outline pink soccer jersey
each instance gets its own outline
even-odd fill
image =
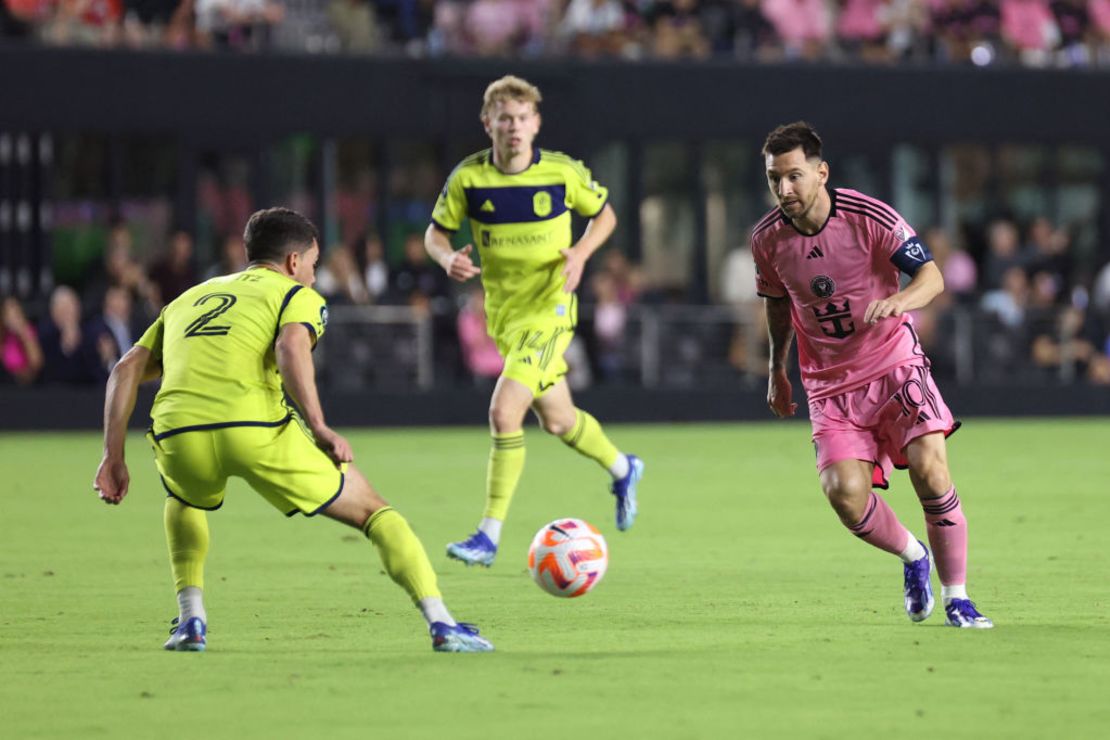
[[[778,208],[765,216],[753,230],[751,245],[757,272],[757,292],[766,298],[790,297],[792,320],[798,343],[800,371],[808,398],[814,400],[844,393],[876,379],[895,367],[925,361],[910,316],[891,317],[869,326],[862,319],[871,301],[888,298],[899,290],[899,269],[890,259],[905,243],[915,239],[915,232],[895,210],[883,202],[849,189],[831,189],[831,210],[826,224],[814,235],[801,234]],[[921,249],[916,253],[927,258]]]

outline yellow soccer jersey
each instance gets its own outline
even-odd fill
[[[608,200],[608,190],[595,181],[584,164],[563,154],[535,148],[532,165],[517,174],[503,174],[494,166],[490,149],[464,159],[451,174],[434,208],[432,222],[443,231],[454,232],[461,226],[464,217],[469,218],[474,241],[480,256],[489,332],[495,338],[523,325],[572,326],[576,323],[576,297],[563,292],[565,261],[559,251],[573,245],[570,210],[588,218],[598,215]]]
[[[319,341],[327,321],[326,303],[318,293],[273,270],[257,266],[235,274],[214,278],[191,288],[169,304],[137,343],[147,348],[161,361],[164,376],[152,410],[153,428],[157,440],[184,431],[239,426],[277,426],[287,420],[291,410],[286,403],[273,347],[280,327],[290,323],[303,323]]]

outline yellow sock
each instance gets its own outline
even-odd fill
[[[416,604],[426,598],[441,598],[434,571],[422,545],[403,516],[391,507],[386,506],[373,513],[362,529],[376,548],[386,571],[393,581],[402,587]]]
[[[170,558],[172,572],[177,592],[188,586],[203,588],[203,572],[209,544],[209,534],[206,511],[188,506],[173,497],[167,497],[164,509],[164,525]]]
[[[604,433],[599,422],[590,414],[580,409],[576,409],[576,422],[573,428],[566,434],[560,437],[563,442],[583,455],[595,460],[607,470],[612,468],[620,455],[619,451]]]
[[[519,431],[513,433],[492,435],[492,443],[487,472],[487,496],[485,510],[482,516],[505,521],[511,500],[523,471],[525,459],[524,431]]]

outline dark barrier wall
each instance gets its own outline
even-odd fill
[[[337,135],[357,133],[438,137],[475,134],[480,93],[491,78],[510,72],[526,76],[545,91],[545,136],[557,141],[666,135],[697,137],[760,135],[779,122],[805,117],[819,122],[826,135],[848,140],[939,142],[1020,140],[1105,145],[1110,114],[1110,74],[1101,71],[953,68],[902,68],[794,66],[744,67],[723,63],[676,64],[491,61],[395,61],[313,56],[239,56],[0,48],[0,129],[188,132],[197,138],[241,139],[298,132]]]
[[[762,391],[649,391],[631,388],[596,388],[576,393],[576,401],[606,422],[646,422],[650,423],[695,422],[773,421]],[[485,428],[489,398],[488,391],[473,389],[411,394],[383,393],[324,393],[323,401],[330,425],[347,427],[464,425]],[[1020,387],[972,386],[943,387],[944,398],[957,417],[994,416],[1081,416],[1110,415],[1110,388]],[[0,431],[29,430],[91,430],[100,428],[104,398],[102,390],[61,388],[28,390],[3,387],[0,391]],[[153,391],[145,388],[138,400],[132,419],[133,428],[148,427]],[[806,408],[804,397],[799,397],[799,418],[805,418]]]

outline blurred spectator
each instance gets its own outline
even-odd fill
[[[946,230],[939,227],[932,227],[925,232],[924,239],[943,275],[946,294],[961,298],[973,295],[977,284],[977,268],[973,259],[964,251],[955,247]]]
[[[18,299],[13,296],[5,296],[0,302],[0,357],[4,374],[19,384],[26,385],[33,383],[41,372],[43,364],[43,353],[35,330],[29,323]]]
[[[42,27],[42,36],[48,43],[64,45],[113,46],[120,40],[119,29],[123,11],[123,3],[119,0],[59,0],[53,15]]]
[[[865,61],[876,62],[887,61],[890,57],[886,42],[886,30],[882,13],[887,0],[840,0],[840,12],[836,22],[836,31],[843,49]]]
[[[221,250],[220,259],[208,268],[203,277],[206,280],[217,276],[233,274],[245,270],[248,264],[246,251],[242,236],[236,233],[232,233],[225,237],[221,243]]]
[[[1059,49],[1057,53],[1058,63],[1064,66],[1085,66],[1091,63],[1092,59],[1090,44],[1092,40],[1091,19],[1088,10],[1088,0],[1051,0],[1051,8],[1059,34]]]
[[[1001,0],[1001,28],[1002,38],[1014,47],[1023,63],[1032,66],[1046,66],[1051,60],[1051,50],[1056,47],[1060,39],[1059,29],[1047,0]]]
[[[607,55],[614,56],[620,54],[624,43],[623,33],[625,20],[624,10],[618,0],[570,0],[559,28],[560,33],[566,38],[570,51],[587,58]]]
[[[999,288],[986,292],[981,301],[981,307],[987,312],[995,316],[1005,328],[1018,331],[1023,326],[1029,295],[1029,282],[1023,269],[1019,266],[1013,265],[1006,269],[1002,275]]]
[[[651,8],[652,47],[655,57],[663,59],[694,58],[699,59],[708,58],[711,48],[701,23],[698,0],[658,0]]]
[[[89,322],[87,332],[94,346],[102,377],[105,378],[123,354],[131,348],[135,331],[131,297],[129,292],[117,286],[109,289],[104,298],[102,311]]]
[[[131,232],[125,222],[116,222],[109,231],[102,262],[94,267],[81,292],[84,313],[91,314],[99,311],[109,286],[120,286],[130,291],[133,303],[140,307],[139,311],[144,319],[153,318],[160,308],[156,287],[152,284],[142,266],[133,256]]]
[[[595,361],[602,381],[613,382],[622,380],[625,360],[625,333],[628,317],[627,306],[619,298],[617,285],[612,275],[604,270],[592,276],[591,286],[595,301],[593,324],[596,350]]]
[[[1001,17],[997,3],[984,0],[936,0],[932,7],[932,26],[937,39],[937,54],[939,60],[955,63],[969,62],[982,66],[994,63],[997,59],[999,50]]]
[[[1090,300],[1095,309],[1106,319],[1110,321],[1110,262],[1106,262],[1098,272],[1095,278],[1091,292]]]
[[[94,343],[82,328],[80,301],[76,292],[69,286],[57,286],[51,295],[48,316],[40,325],[40,338],[44,362],[42,381],[48,383],[87,384],[102,382],[107,376],[97,359]]]
[[[732,7],[731,18],[731,28],[732,46],[735,57],[743,61],[769,62],[778,60],[783,55],[778,41],[777,32],[764,13],[762,7],[762,0],[736,0]]]
[[[762,5],[764,14],[772,24],[784,46],[786,57],[794,59],[815,60],[825,57],[832,34],[832,19],[827,4],[822,0],[763,0]]]
[[[981,288],[989,291],[1001,288],[1004,274],[1012,267],[1021,266],[1023,261],[1019,249],[1019,233],[1017,228],[1011,221],[1004,219],[997,219],[990,224],[988,231],[987,254],[984,261],[983,280]]]
[[[479,283],[467,287],[465,302],[459,311],[456,320],[458,339],[462,354],[464,365],[477,382],[492,382],[500,375],[504,363],[495,342],[487,332],[486,317],[484,309],[484,291]]]
[[[1070,288],[1071,268],[1071,258],[1069,253],[1070,239],[1066,231],[1055,228],[1050,220],[1041,216],[1034,219],[1029,226],[1026,243],[1021,253],[1022,259],[1028,273],[1045,272],[1055,281],[1057,292],[1062,295]]]
[[[517,48],[525,31],[518,15],[516,6],[513,0],[473,0],[465,12],[464,26],[473,51],[479,56],[508,56]]]
[[[195,0],[196,26],[203,45],[221,49],[241,51],[255,51],[263,48],[269,43],[270,27],[281,23],[285,13],[283,5],[272,0]]]
[[[643,289],[643,275],[639,268],[631,263],[623,252],[617,249],[613,248],[605,251],[601,264],[602,269],[612,278],[616,289],[618,300],[625,305],[629,305],[638,301]]]
[[[917,58],[927,54],[930,30],[929,4],[923,0],[888,0],[879,10],[880,21],[887,31],[887,45],[893,59]]]
[[[404,258],[393,274],[392,292],[395,300],[400,303],[440,303],[447,297],[449,289],[448,279],[443,269],[429,261],[428,256],[423,244],[423,236],[419,233],[412,233],[407,236],[404,243]]]
[[[375,234],[362,236],[354,243],[362,248],[355,254],[361,254],[361,268],[369,299],[376,303],[382,300],[390,287],[390,271],[384,255],[384,249],[381,239]]]
[[[370,297],[362,278],[356,261],[350,249],[345,246],[336,246],[329,250],[323,260],[323,264],[317,269],[317,281],[315,287],[329,302],[360,305],[369,303]]]
[[[327,14],[340,45],[341,51],[349,53],[370,54],[379,50],[381,45],[376,14],[370,0],[332,0],[327,6]]]
[[[193,239],[187,232],[180,230],[171,235],[168,252],[156,261],[150,268],[150,279],[157,291],[156,304],[160,307],[170,303],[183,292],[197,283],[197,276],[193,260]]]

